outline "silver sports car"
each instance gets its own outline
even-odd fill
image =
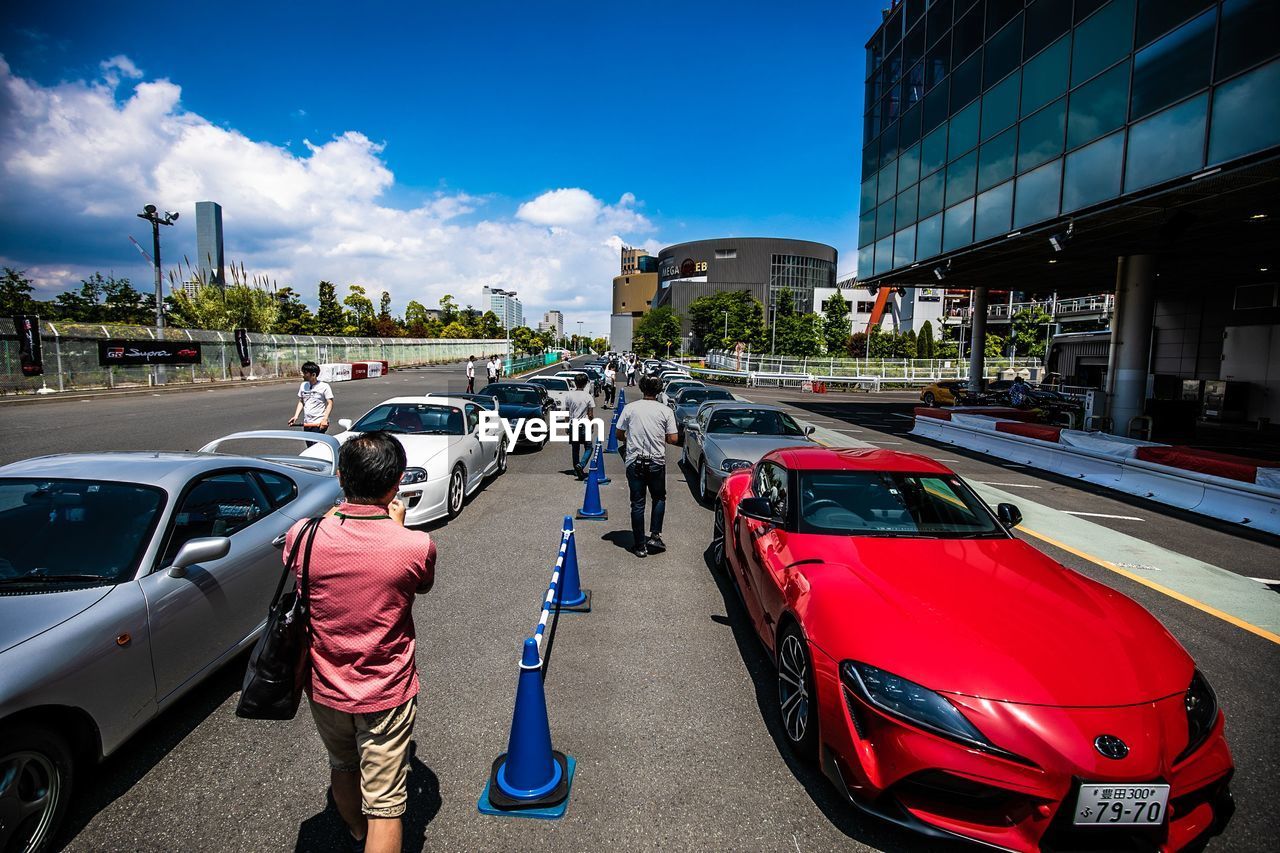
[[[774,406],[736,401],[728,402],[709,401],[702,404],[695,419],[685,424],[685,440],[681,460],[688,470],[696,471],[699,497],[704,503],[712,500],[730,473],[741,468],[750,468],[767,451],[781,446],[812,443],[813,427],[801,427],[785,410]]]
[[[257,638],[282,571],[284,533],[298,520],[327,512],[341,493],[334,471],[339,444],[331,437],[314,433],[263,431],[227,435],[196,452],[89,452],[44,456],[0,467],[0,850],[41,851],[52,842],[80,771],[116,750],[128,737]],[[309,441],[326,450],[326,458],[234,455],[217,451],[231,439]]]

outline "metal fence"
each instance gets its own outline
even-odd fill
[[[707,354],[705,361],[710,368],[760,374],[813,375],[821,377],[877,378],[883,380],[928,381],[968,378],[968,361],[958,359],[861,359],[826,357],[799,358],[761,354],[744,354],[740,357],[731,352],[713,351]],[[986,358],[985,363],[988,374],[996,374],[1005,369],[1040,369],[1043,365],[1042,360],[1033,358]]]
[[[200,364],[164,366],[162,380],[166,384],[214,383],[233,380],[274,378],[299,375],[302,363],[311,360],[319,363],[376,360],[386,360],[392,368],[459,361],[472,354],[479,358],[506,351],[505,340],[377,338],[248,334],[252,365],[242,369],[232,332],[134,326],[41,323],[44,376],[24,377],[20,365],[17,333],[10,318],[0,318],[0,394],[149,386],[157,380],[155,368],[147,366],[103,366],[99,364],[98,342],[107,339],[187,341],[200,344]],[[529,368],[516,366],[530,359],[512,359],[509,373]]]

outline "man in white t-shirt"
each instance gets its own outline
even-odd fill
[[[587,376],[579,374],[574,377],[575,388],[566,394],[563,405],[569,416],[571,425],[575,421],[590,419],[594,416],[594,397],[586,391]],[[576,476],[580,480],[585,477],[585,459],[590,446],[584,441],[573,441],[572,437],[579,434],[571,426],[570,435],[571,462]]]
[[[624,453],[630,501],[633,538],[632,553],[641,558],[667,550],[661,535],[665,511],[666,489],[665,482],[666,444],[678,444],[677,426],[672,410],[655,399],[662,386],[657,377],[645,376],[640,379],[639,386],[644,399],[624,406],[615,427],[620,451]],[[653,498],[649,537],[644,534],[646,492]]]
[[[498,377],[498,364],[495,356],[491,355],[486,365],[487,377],[487,383],[492,383],[497,381]]]
[[[291,426],[301,423],[305,431],[327,433],[329,426],[329,420],[334,404],[334,396],[328,383],[319,381],[319,367],[315,362],[309,361],[302,365],[303,381],[299,387],[297,404],[294,415],[287,422]]]
[[[467,393],[474,393],[475,371],[475,356],[469,356],[466,366],[467,389]]]
[[[616,382],[617,370],[614,361],[610,360],[606,365],[604,369],[604,387],[605,401],[603,407],[605,409],[610,409],[614,403],[616,391]]]

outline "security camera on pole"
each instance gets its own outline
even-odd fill
[[[153,232],[153,253],[155,300],[155,320],[159,333],[160,339],[164,339],[164,323],[159,225],[171,226],[179,219],[179,212],[165,212],[161,219],[157,207],[148,203],[137,216],[151,223]],[[158,385],[164,384],[164,365],[156,365],[153,382]]]

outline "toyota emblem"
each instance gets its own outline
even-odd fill
[[[1119,738],[1112,735],[1104,734],[1098,736],[1094,742],[1095,749],[1103,756],[1110,759],[1117,760],[1125,758],[1129,752],[1129,747]]]

